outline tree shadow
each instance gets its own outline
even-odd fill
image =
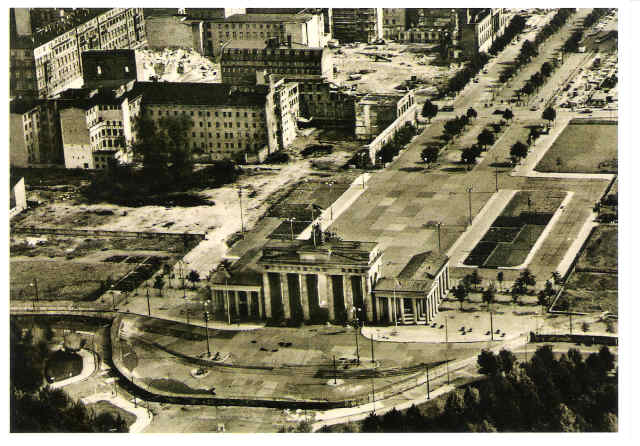
[[[404,167],[399,169],[400,171],[407,172],[418,172],[427,171],[428,169],[424,167],[419,167],[415,166],[417,167]]]

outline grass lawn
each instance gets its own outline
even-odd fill
[[[51,355],[47,361],[45,369],[45,375],[50,383],[63,380],[78,375],[82,372],[83,364],[82,358],[78,354],[65,351],[66,350],[58,350]]]
[[[135,265],[123,263],[108,263],[104,262],[88,263],[72,262],[59,259],[54,261],[41,260],[27,261],[10,261],[10,298],[17,300],[32,300],[35,296],[35,288],[31,284],[34,278],[38,280],[38,300],[72,300],[79,301],[95,299],[103,281],[110,277],[115,280],[122,277],[129,271],[135,269]]]
[[[618,268],[618,229],[617,225],[607,226],[603,225],[595,228],[591,234],[581,255],[576,265],[576,271],[592,271],[617,272]]]
[[[560,205],[565,196],[564,194],[549,195],[547,191],[519,191],[512,198],[492,224],[481,240],[474,248],[464,262],[465,265],[475,265],[492,268],[503,267],[514,267],[523,264],[530,251],[544,230],[546,225]]]
[[[617,240],[618,230],[617,226],[606,226],[597,226],[590,236],[565,287],[565,291],[558,300],[554,308],[560,310],[566,310],[570,307],[573,311],[584,312],[598,312],[607,311],[617,314],[618,290]]]
[[[114,405],[107,401],[103,400],[87,405],[87,409],[92,410],[96,416],[97,416],[103,413],[110,413],[115,417],[119,416],[125,421],[127,429],[136,421],[136,416]]]
[[[617,134],[618,127],[617,123],[607,124],[579,124],[571,123],[565,129],[535,168],[539,172],[597,173],[617,173],[617,151],[618,147]]]

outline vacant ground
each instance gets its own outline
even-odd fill
[[[109,278],[116,280],[122,277],[135,268],[135,265],[125,264],[127,265],[96,262],[92,263],[73,262],[59,259],[51,260],[10,261],[10,295],[12,300],[31,300],[35,298],[34,279],[37,279],[38,293],[38,300],[68,300],[79,301],[96,299],[103,283]]]
[[[400,92],[395,87],[399,86],[414,75],[421,81],[421,88],[432,87],[445,82],[458,68],[454,65],[438,66],[434,64],[437,55],[433,44],[404,44],[392,42],[385,45],[370,45],[360,44],[352,46],[344,46],[337,50],[331,50],[334,64],[339,70],[333,80],[340,84],[356,87],[358,92],[377,93],[396,93]],[[358,73],[363,69],[371,72],[362,75],[361,79],[353,81],[348,80],[349,75]],[[371,56],[375,54],[389,59],[393,62],[381,60],[377,61]]]
[[[565,287],[564,291],[553,308],[563,310],[569,309],[579,312],[599,312],[608,311],[614,314],[618,314],[618,266],[617,245],[618,229],[615,225],[597,226],[590,236]]]
[[[617,134],[618,128],[617,123],[612,122],[611,124],[569,124],[547,152],[541,161],[536,167],[536,171],[545,172],[592,173],[617,173],[617,163],[618,149]]]

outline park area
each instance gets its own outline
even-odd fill
[[[617,135],[618,129],[617,122],[613,121],[589,120],[585,121],[573,120],[567,126],[546,153],[534,170],[541,172],[590,173],[617,173],[618,142]]]
[[[618,314],[618,229],[617,225],[602,225],[595,228],[589,237],[577,261],[574,269],[569,277],[562,294],[554,305],[555,310],[571,311],[591,313],[608,311],[613,314]]]
[[[531,250],[565,197],[564,192],[551,195],[546,191],[518,191],[511,199],[500,215],[496,218],[481,240],[476,245],[464,262],[465,265],[477,266],[487,268],[510,267],[516,267],[524,263]]]

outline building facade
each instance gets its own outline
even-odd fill
[[[234,86],[225,84],[185,83],[160,83],[138,82],[133,92],[142,96],[142,107],[146,115],[157,122],[164,116],[172,116],[185,115],[190,117],[194,124],[189,136],[188,143],[196,153],[207,155],[213,160],[230,159],[243,162],[258,157],[260,161],[267,155],[286,147],[295,139],[299,109],[298,84],[270,78],[268,83],[250,86]]]
[[[26,99],[17,98],[10,102],[9,145],[10,165],[17,167],[31,167],[46,164],[59,164],[63,162],[63,155],[59,122],[58,105],[57,101]]]
[[[60,120],[65,168],[105,170],[114,162],[125,163],[130,161],[130,154],[128,149],[135,140],[134,124],[141,111],[141,97],[132,92],[133,82],[114,90],[107,88],[95,90],[83,89],[66,91],[61,101]]]
[[[94,50],[84,51],[81,58],[83,69],[83,88],[95,89],[104,88],[117,88],[129,82],[144,79],[143,68],[143,63],[138,61],[135,50],[127,49],[122,49],[118,50]]]
[[[461,22],[460,43],[463,53],[467,57],[473,57],[481,52],[487,52],[495,40],[504,33],[509,18],[504,8],[484,8],[480,9],[466,9],[464,18]]]
[[[58,20],[35,30],[24,23],[29,14],[17,9],[13,10],[10,16],[15,23],[11,25],[12,32],[10,38],[10,62],[11,70],[10,83],[11,95],[29,95],[44,98],[54,96],[67,88],[80,87],[82,83],[82,52],[94,49],[133,49],[146,45],[146,33],[143,13],[141,8],[96,8],[94,9],[80,9],[66,14]]]
[[[211,15],[211,17],[202,17],[187,10],[186,22],[191,24],[194,38],[194,46],[202,55],[218,57],[229,42],[236,41],[265,41],[273,38],[281,45],[287,43],[310,48],[321,48],[324,44],[324,18],[322,13],[274,14],[248,14],[240,13]]]
[[[323,238],[323,234],[316,225],[309,240],[269,240],[252,262],[242,258],[228,268],[220,268],[214,275],[209,285],[213,291],[214,306],[232,318],[281,321],[311,321],[316,323],[328,321],[343,323],[356,319],[373,323],[425,324],[431,322],[438,311],[438,306],[449,289],[448,259],[435,263],[434,274],[423,274],[424,278],[419,280],[380,277],[383,263],[383,252],[376,243]]]
[[[368,43],[383,38],[383,8],[332,8],[331,15],[331,29],[332,37],[342,43],[363,42]]]
[[[256,72],[265,70],[269,73],[283,76],[296,75],[313,75],[327,77],[331,76],[331,67],[330,56],[326,48],[311,48],[296,46],[281,46],[274,40],[268,42],[262,41],[245,41],[230,41],[221,52],[220,65],[223,83],[248,85],[255,84]]]
[[[400,34],[408,29],[409,22],[408,21],[408,10],[405,8],[383,8],[383,37],[386,39],[397,39]]]
[[[355,134],[357,139],[368,142],[372,140],[386,129],[389,125],[408,112],[415,103],[414,92],[410,91],[403,95],[399,94],[368,94],[355,103]]]

